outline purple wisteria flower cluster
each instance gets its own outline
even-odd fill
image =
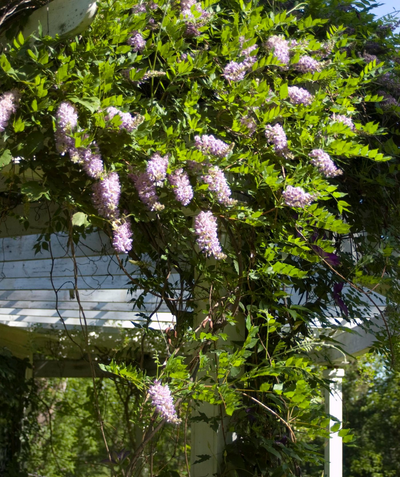
[[[99,179],[104,171],[103,163],[99,149],[95,143],[94,146],[95,151],[93,154],[91,147],[86,148],[77,150],[79,158],[76,162],[83,162],[83,168],[88,176],[94,179]]]
[[[307,106],[311,104],[313,100],[313,96],[306,90],[302,88],[295,86],[293,86],[288,88],[288,93],[291,104],[292,103],[296,105],[302,104],[306,106]]]
[[[132,248],[132,238],[133,234],[131,228],[130,222],[125,219],[125,221],[118,220],[113,222],[112,226],[113,230],[113,242],[112,240],[113,248],[119,253],[128,253]]]
[[[266,49],[271,50],[273,54],[279,61],[285,65],[289,64],[290,58],[290,46],[288,41],[283,38],[285,37],[276,35],[269,38],[264,45]]]
[[[146,46],[146,42],[143,37],[138,31],[134,31],[131,35],[127,42],[132,48],[133,52],[139,52],[143,51]]]
[[[279,123],[273,126],[269,125],[266,126],[265,135],[268,141],[268,142],[272,143],[274,147],[274,151],[278,154],[282,155],[287,149],[288,144],[286,135],[283,128]]]
[[[383,96],[383,99],[381,103],[380,101],[380,106],[385,112],[392,110],[392,109],[400,107],[400,103],[392,96],[384,92],[380,91],[378,91],[378,95]]]
[[[146,169],[148,176],[151,181],[155,183],[155,185],[161,186],[166,177],[168,167],[169,159],[168,154],[163,157],[157,153],[152,155],[150,160],[148,162]]]
[[[256,130],[257,129],[257,125],[254,119],[250,116],[243,116],[240,121],[241,125],[247,128],[249,132],[248,133],[249,136],[252,136]]]
[[[158,212],[164,209],[164,205],[159,202],[159,198],[157,194],[156,186],[159,185],[161,186],[166,177],[168,165],[168,155],[163,157],[157,153],[153,154],[146,167],[146,171],[138,174],[130,174],[129,177],[133,182],[141,201],[147,206],[149,210]]]
[[[76,109],[73,105],[68,102],[62,102],[59,107],[56,114],[56,130],[55,134],[56,146],[57,150],[63,155],[71,149],[75,147],[75,141],[70,135],[77,126],[78,118],[78,114]]]
[[[155,183],[149,178],[147,172],[143,172],[139,174],[130,174],[129,177],[133,182],[139,196],[139,199],[147,206],[150,211],[154,211],[159,212],[163,210],[165,206],[159,202],[159,197],[158,197]]]
[[[294,68],[298,71],[302,73],[313,73],[318,72],[321,70],[321,66],[319,62],[313,58],[309,56],[305,55],[300,58],[298,62],[294,66]]]
[[[180,168],[168,175],[168,179],[169,183],[173,186],[173,191],[175,195],[177,201],[186,206],[190,203],[193,198],[193,189],[190,183],[188,174],[181,168]]]
[[[208,256],[212,255],[217,259],[223,259],[227,257],[223,252],[217,234],[217,219],[213,215],[211,211],[203,212],[202,210],[195,219],[195,232],[197,236],[197,243],[202,251]]]
[[[168,385],[162,385],[159,381],[155,381],[155,383],[150,387],[149,392],[150,397],[153,405],[156,409],[160,416],[168,422],[177,425],[182,421],[178,417],[175,409],[171,392]]]
[[[121,188],[118,174],[115,172],[105,173],[103,162],[100,151],[95,142],[86,147],[76,148],[74,139],[69,135],[77,128],[78,122],[78,114],[76,108],[68,102],[62,102],[57,110],[56,119],[57,128],[55,134],[57,150],[63,155],[68,151],[72,161],[76,163],[82,164],[83,169],[90,178],[99,180],[93,186],[92,201],[99,215],[111,221],[113,232],[113,247],[119,253],[128,253],[132,248],[132,234],[128,219],[120,217],[119,204],[121,192]]]
[[[118,174],[115,172],[111,172],[107,174],[104,174],[100,180],[93,185],[93,195],[92,197],[94,205],[101,216],[108,219],[118,219],[120,214],[118,208],[121,192],[121,188]]]
[[[344,173],[340,169],[339,170],[331,159],[330,156],[321,149],[313,149],[308,156],[312,158],[311,163],[318,168],[319,171],[326,177],[330,178],[335,177]]]
[[[120,130],[124,129],[128,132],[131,132],[139,126],[143,122],[144,118],[139,115],[134,117],[129,113],[120,111],[120,110],[112,106],[107,108],[107,114],[105,120],[110,121],[117,115],[121,118],[121,123],[119,126]]]
[[[195,147],[204,154],[210,154],[220,158],[226,157],[230,150],[230,146],[222,141],[216,138],[212,135],[204,135],[200,136],[195,136]]]
[[[132,234],[130,222],[126,217],[120,218],[119,204],[121,193],[121,188],[118,174],[115,171],[101,176],[99,181],[93,185],[93,190],[92,201],[98,212],[102,217],[111,220],[113,235],[113,248],[119,253],[128,253],[132,248]]]
[[[247,72],[251,69],[253,65],[257,60],[256,56],[253,56],[250,54],[258,48],[256,44],[241,50],[240,55],[244,57],[243,62],[230,61],[226,66],[223,71],[223,75],[227,80],[235,82],[243,80]],[[244,37],[241,41],[241,48],[244,42]]]
[[[307,193],[300,187],[294,187],[289,185],[282,194],[286,205],[290,207],[296,207],[303,208],[309,205],[314,199],[314,198],[311,194]]]
[[[218,202],[226,206],[234,205],[235,201],[231,197],[231,190],[228,184],[225,176],[218,166],[209,167],[208,174],[202,176],[202,180],[209,186],[209,191],[215,192],[216,196]]]
[[[10,119],[11,115],[16,112],[18,105],[20,97],[18,90],[13,90],[3,94],[0,98],[0,132],[3,132],[6,128]]]
[[[211,14],[207,12],[202,8],[201,3],[194,0],[181,0],[181,12],[186,25],[185,36],[192,37],[196,37],[200,35],[199,28],[203,26],[207,23],[211,16]],[[199,14],[197,15],[193,14],[195,10]]]
[[[332,116],[332,120],[335,122],[339,122],[344,124],[350,128],[353,132],[355,130],[355,126],[351,118],[346,116],[337,114],[333,114]]]
[[[148,10],[155,10],[159,7],[158,6],[155,2],[149,2],[147,3],[143,3],[133,6],[131,12],[132,10],[132,14],[136,14],[147,13]]]

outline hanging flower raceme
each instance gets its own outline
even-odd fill
[[[133,33],[132,31],[132,36],[129,38],[127,43],[131,46],[133,51],[135,52],[139,52],[143,51],[146,45],[146,42],[143,37],[138,31],[134,31]]]
[[[155,381],[155,383],[150,387],[149,392],[150,397],[153,405],[156,409],[160,416],[168,422],[174,424],[180,424],[181,421],[178,417],[174,405],[172,396],[168,385],[162,385],[159,381]]]
[[[181,168],[180,168],[168,175],[168,179],[169,183],[173,186],[173,191],[178,202],[185,206],[189,204],[193,197],[193,189],[190,183],[188,174]]]
[[[303,208],[309,205],[314,199],[314,198],[311,194],[307,193],[300,187],[294,187],[289,185],[282,194],[286,205],[290,207],[296,207]]]
[[[151,156],[151,157],[147,164],[146,170],[148,175],[149,179],[157,185],[161,185],[164,180],[165,180],[168,167],[169,158],[166,154],[163,158],[160,154],[156,153]]]
[[[318,72],[321,70],[321,66],[319,62],[313,58],[309,56],[305,55],[300,58],[298,62],[294,66],[294,68],[298,71],[302,73],[313,73]]]
[[[164,205],[159,202],[159,199],[157,194],[155,182],[151,180],[146,172],[143,172],[139,174],[130,174],[129,177],[133,182],[139,196],[139,199],[147,206],[150,211],[154,211],[159,212],[165,208]]]
[[[197,236],[197,243],[202,251],[208,256],[212,255],[217,259],[223,259],[227,257],[222,251],[217,232],[217,219],[213,215],[211,211],[206,212],[202,211],[195,219],[195,232]]]
[[[324,176],[329,178],[338,176],[342,174],[341,170],[337,168],[333,161],[331,160],[330,156],[321,149],[315,149],[310,152],[308,156],[312,158],[311,163],[318,168],[318,169]]]
[[[344,124],[350,128],[353,132],[355,130],[355,126],[351,118],[346,116],[337,114],[333,114],[332,116],[332,120],[335,122],[339,122]]]
[[[6,128],[10,119],[11,115],[16,112],[20,98],[19,92],[17,90],[13,90],[3,94],[0,98],[0,132],[3,132]]]
[[[195,136],[195,144],[196,148],[204,154],[210,154],[220,158],[226,157],[230,150],[230,146],[222,141],[216,138],[212,135],[203,135],[201,136]]]
[[[56,114],[56,124],[57,126],[55,134],[56,146],[57,150],[63,155],[64,154],[71,149],[75,148],[75,143],[74,139],[69,136],[77,126],[78,118],[78,114],[76,109],[71,103],[67,102],[62,102],[59,107]]]
[[[202,176],[202,180],[209,186],[209,190],[216,193],[216,195],[218,202],[226,206],[233,205],[234,201],[231,197],[231,190],[228,184],[225,176],[218,166],[209,167],[208,174]]]
[[[108,219],[117,219],[119,216],[119,212],[118,208],[121,192],[121,188],[118,174],[115,172],[110,172],[104,176],[97,182],[93,186],[93,192],[92,199],[94,205],[101,216]]]
[[[114,221],[112,225],[113,231],[113,242],[112,240],[113,248],[119,253],[128,253],[132,248],[132,234],[133,236],[130,223],[126,217],[122,223],[121,220]]]
[[[207,23],[211,16],[211,14],[205,11],[202,7],[201,3],[194,0],[181,0],[181,10],[182,16],[186,24],[185,36],[192,37],[196,37],[200,35],[199,28],[203,26]],[[199,13],[196,15],[193,13],[195,12]]]
[[[130,133],[135,129],[142,123],[144,119],[142,116],[138,115],[134,117],[129,113],[120,111],[120,110],[112,106],[107,108],[107,115],[105,119],[110,122],[117,114],[121,118],[121,123],[119,126],[120,130],[124,129]]]
[[[294,86],[288,88],[288,92],[289,98],[292,103],[296,105],[302,104],[306,106],[311,104],[313,100],[313,96],[306,90],[305,89]]]
[[[241,56],[244,56],[244,60],[241,62],[230,61],[226,66],[223,71],[223,75],[227,80],[235,82],[243,80],[247,71],[251,70],[253,64],[257,61],[256,57],[250,54],[259,47],[256,45],[252,45],[252,46],[242,50],[240,53]],[[242,43],[243,45],[244,40],[243,38]]]
[[[281,36],[276,36],[276,35],[269,38],[264,45],[267,50],[272,50],[273,54],[279,61],[285,65],[289,63],[290,59],[289,55],[290,51],[289,42]]]
[[[257,129],[257,125],[254,119],[250,116],[243,116],[240,121],[241,125],[247,128],[249,132],[248,133],[249,136],[252,136],[256,130]]]
[[[283,128],[279,123],[273,126],[269,125],[266,126],[265,135],[268,141],[268,142],[272,143],[274,147],[274,151],[279,154],[284,153],[287,149],[287,138]]]
[[[96,179],[100,178],[104,171],[103,163],[99,149],[95,143],[94,145],[95,151],[93,154],[91,147],[79,149],[78,148],[77,153],[79,158],[79,162],[83,163],[83,168],[87,175],[91,178]],[[71,150],[70,153],[71,156]]]

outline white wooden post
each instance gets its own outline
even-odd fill
[[[343,418],[342,385],[342,380],[344,376],[344,368],[335,368],[333,369],[329,369],[324,372],[324,377],[332,381],[329,391],[325,390],[325,400],[326,410],[329,415],[335,418],[341,423]],[[343,477],[343,448],[342,439],[337,432],[331,434],[330,438],[327,441],[325,449],[325,477]],[[329,425],[329,429],[338,421],[331,419]]]
[[[214,418],[219,421],[219,426],[216,432],[205,422],[193,422],[191,425],[191,466],[190,473],[191,477],[211,477],[220,473],[223,460],[223,455],[225,447],[233,441],[232,432],[229,432],[229,417],[226,415],[222,406],[213,405],[206,403],[202,403],[193,414],[194,417],[203,412],[210,419]],[[236,326],[226,325],[223,331],[228,335],[228,339],[220,344],[219,342],[219,347],[229,346],[234,341],[244,341],[245,337],[245,323],[243,317],[238,315]],[[201,455],[210,455],[209,459],[202,462],[196,463]],[[197,327],[204,318],[204,315],[197,315]]]

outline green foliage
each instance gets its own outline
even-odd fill
[[[398,445],[399,440],[398,433],[398,398],[399,378],[398,373],[391,370],[385,369],[382,359],[373,355],[367,355],[350,367],[346,372],[346,377],[344,385],[345,415],[346,425],[350,426],[356,437],[352,446],[348,447],[345,454],[345,476],[357,477],[398,476],[400,467]]]
[[[72,152],[97,145],[107,172],[117,172],[122,190],[119,206],[125,220],[131,220],[134,237],[133,247],[123,264],[130,279],[130,290],[142,292],[134,304],[142,308],[146,294],[163,301],[176,318],[176,324],[163,335],[163,349],[157,357],[157,379],[170,386],[181,415],[204,402],[217,406],[239,438],[226,449],[224,474],[233,471],[236,476],[299,475],[304,464],[319,462],[319,450],[296,436],[326,437],[326,421],[319,399],[322,381],[312,361],[339,325],[337,315],[346,320],[365,317],[371,302],[362,286],[393,285],[399,274],[394,250],[399,246],[398,140],[394,129],[397,119],[383,113],[378,86],[387,69],[381,61],[366,62],[361,56],[365,40],[377,35],[377,26],[371,34],[367,23],[353,19],[355,34],[318,16],[334,11],[335,2],[309,2],[286,13],[259,2],[204,2],[205,17],[194,7],[184,15],[176,3],[161,0],[151,12],[133,13],[134,0],[98,1],[98,15],[88,31],[74,38],[17,37],[0,58],[0,81],[4,91],[17,89],[21,96],[20,105],[0,140],[0,160],[8,194],[16,203],[51,202],[60,206],[44,233],[66,229],[72,240],[94,227],[103,228],[110,236],[118,221],[103,218],[92,202],[92,187],[99,180],[89,178]],[[148,211],[130,177],[144,171],[153,153],[169,156],[168,173],[184,168],[189,175],[195,198],[185,208],[177,201],[170,183],[156,184],[162,210]],[[106,368],[134,389],[146,442],[154,442],[153,429],[161,429],[166,421],[151,407],[147,391],[152,382],[143,372],[143,366],[125,367],[114,363]],[[216,218],[225,259],[208,258],[199,248],[193,221],[200,211],[210,211]],[[55,137],[58,106],[67,100],[78,112],[78,129],[71,131],[72,153],[59,154]],[[225,205],[203,178],[213,165],[225,173],[234,201]],[[326,178],[311,161],[310,151],[323,148],[344,174]],[[196,148],[195,136],[212,135],[228,144],[227,155],[204,154]],[[108,119],[106,109],[111,106],[136,115],[142,121],[131,133],[120,129],[122,118]],[[254,63],[250,59],[240,82],[228,78],[226,65],[245,60],[243,50],[256,45]],[[292,54],[287,66],[267,45],[268,40],[277,35],[292,41]],[[292,208],[283,195],[289,186],[299,187],[314,197],[311,205]],[[265,138],[266,127],[281,124],[288,139],[287,150],[279,151]],[[304,87],[313,97],[311,104],[294,104],[289,87]],[[297,66],[301,56],[313,56],[320,71],[304,72]],[[154,351],[155,333],[144,327],[140,346]],[[126,42],[139,30],[147,46],[135,52]],[[136,451],[127,465],[129,476],[144,450],[132,440],[129,445]],[[334,115],[353,117],[355,129],[334,119]],[[192,15],[196,34],[189,35],[186,15]],[[74,465],[70,454],[64,465],[72,472]],[[312,333],[317,325],[321,330],[317,339]],[[362,18],[371,21],[367,7]],[[143,309],[143,317],[150,319],[150,312]],[[255,128],[252,132],[245,121],[251,121]]]

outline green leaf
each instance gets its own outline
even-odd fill
[[[40,184],[34,181],[30,181],[23,184],[22,183],[21,190],[22,194],[26,195],[30,201],[36,201],[43,197],[49,199],[49,195],[48,193],[49,191]]]
[[[83,99],[73,96],[74,97],[69,97],[69,100],[75,103],[78,103],[86,107],[91,113],[95,113],[96,112],[100,109],[100,105],[101,103],[99,98],[95,97],[91,97],[83,98]]]
[[[75,226],[80,226],[84,225],[85,226],[89,225],[89,221],[87,220],[87,216],[85,213],[81,212],[78,212],[74,214],[72,218],[72,225]]]
[[[13,158],[13,157],[9,149],[4,150],[4,151],[0,157],[0,167],[5,167],[3,166],[10,164]]]

